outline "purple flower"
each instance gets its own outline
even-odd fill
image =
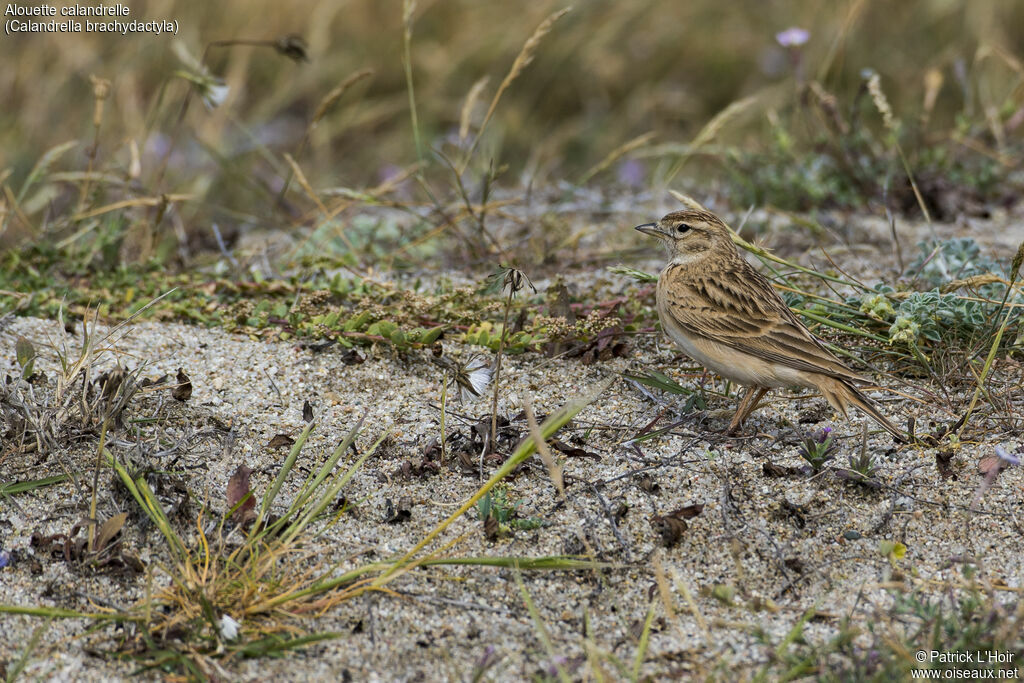
[[[995,447],[996,454],[1000,459],[1012,465],[1021,465],[1021,456],[1017,454],[1012,454],[1008,452],[1000,446]]]
[[[488,645],[485,649],[484,653],[477,664],[476,669],[478,671],[484,671],[496,663],[496,648],[492,645]]]
[[[401,167],[394,164],[386,164],[379,169],[378,170],[378,179],[380,183],[384,183],[393,179],[399,176],[403,170]]]
[[[617,177],[619,182],[624,185],[634,187],[641,186],[645,183],[647,172],[644,164],[638,160],[630,159],[619,164],[617,168]]]
[[[3,568],[7,566],[11,563],[11,556],[9,552],[5,550],[0,550],[0,568]]]
[[[810,37],[809,32],[804,29],[796,27],[791,27],[776,34],[775,38],[779,45],[789,48],[792,47],[798,47],[807,43]]]

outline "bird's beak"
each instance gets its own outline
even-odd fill
[[[636,230],[649,235],[657,237],[663,237],[664,233],[659,229],[657,223],[647,223],[635,227]]]

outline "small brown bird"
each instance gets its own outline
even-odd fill
[[[901,442],[906,442],[906,435],[881,414],[853,382],[869,382],[850,370],[823,345],[790,310],[766,279],[739,254],[723,221],[694,202],[692,208],[668,214],[658,222],[636,226],[636,230],[659,238],[669,250],[670,260],[660,274],[657,286],[657,309],[665,333],[691,357],[715,373],[747,388],[726,433],[735,434],[768,390],[793,385],[818,390],[839,413],[846,417],[848,405],[855,405]]]

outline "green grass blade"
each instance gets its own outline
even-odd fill
[[[61,474],[34,480],[22,481],[7,483],[0,485],[0,496],[5,495],[13,495],[30,491],[63,482],[71,478],[69,474]]]
[[[293,468],[296,460],[309,435],[315,426],[315,422],[310,422],[293,445],[288,455],[272,485],[264,497],[256,521],[253,525],[253,529],[261,528],[271,505],[276,498],[285,480]]]
[[[651,631],[655,613],[655,605],[653,601],[649,608],[640,639],[634,660],[631,675],[631,681],[636,682],[639,680],[640,670],[645,659],[649,644]]]
[[[691,395],[693,390],[684,387],[674,380],[661,372],[652,370],[643,375],[622,374],[624,378],[635,381],[641,384],[662,390],[672,394],[687,395]]]

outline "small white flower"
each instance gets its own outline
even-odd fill
[[[476,397],[483,395],[491,381],[493,372],[492,368],[479,360],[478,364],[470,363],[466,368],[468,382],[468,386],[460,383],[460,398],[463,402],[471,400]]]
[[[797,27],[791,27],[776,34],[775,39],[782,47],[798,47],[808,42],[810,36],[809,32],[804,29]]]
[[[205,88],[200,88],[200,92],[202,100],[207,108],[211,110],[216,108],[222,104],[226,99],[229,93],[230,88],[225,84],[222,81],[211,79],[210,83]]]
[[[227,614],[223,614],[220,620],[220,635],[223,640],[235,640],[238,636],[240,623],[235,620]]]

